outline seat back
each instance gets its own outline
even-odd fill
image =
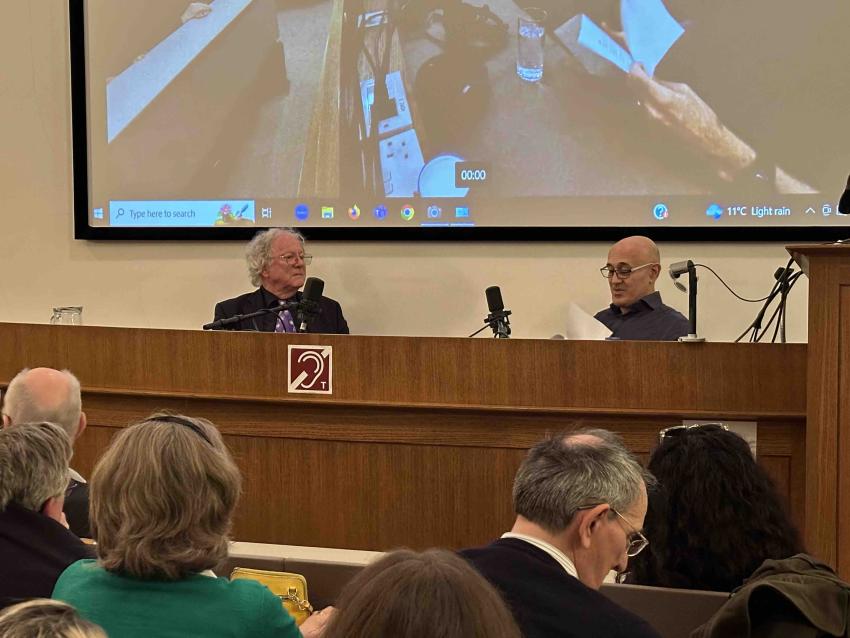
[[[728,593],[620,584],[604,584],[599,591],[616,603],[648,621],[663,638],[686,638],[695,629],[707,621],[729,597]]]

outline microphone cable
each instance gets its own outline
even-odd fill
[[[770,295],[764,297],[759,299],[752,299],[746,298],[740,295],[733,290],[714,269],[704,264],[699,263],[695,263],[693,267],[700,267],[705,269],[712,273],[731,294],[740,300],[749,303],[759,303],[767,300]]]

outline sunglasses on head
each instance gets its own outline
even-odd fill
[[[683,425],[677,425],[662,429],[659,433],[659,442],[663,442],[665,438],[669,438],[683,435],[692,430],[715,431],[729,431],[729,428],[725,424],[717,422],[711,422],[709,423],[699,423]]]

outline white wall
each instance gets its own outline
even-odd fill
[[[194,328],[211,319],[214,302],[250,290],[238,243],[166,243],[86,242],[73,240],[71,174],[69,73],[66,0],[0,0],[0,220],[0,259],[4,274],[0,288],[0,321],[47,322],[53,305],[83,305],[85,323],[101,325]],[[570,299],[592,312],[608,304],[607,287],[597,269],[604,263],[607,246],[599,243],[312,243],[309,251],[317,256],[310,273],[326,280],[326,293],[340,301],[354,333],[375,334],[466,336],[480,325],[486,311],[484,287],[500,284],[506,306],[512,309],[515,337],[546,337],[563,330],[560,317]],[[688,258],[714,266],[741,295],[762,297],[771,286],[773,271],[788,259],[782,244],[662,243],[664,264]],[[758,307],[737,301],[707,272],[700,280],[700,332],[712,340],[732,340],[752,319]],[[788,340],[805,341],[807,282],[801,279],[790,300]],[[675,290],[667,277],[662,277],[660,289],[667,302],[686,313],[687,297]]]

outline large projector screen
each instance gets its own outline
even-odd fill
[[[568,238],[605,236],[640,229],[658,238],[827,239],[846,236],[849,217],[837,214],[836,205],[850,167],[850,53],[846,41],[850,12],[849,0],[525,0],[406,0],[213,0],[207,4],[185,0],[69,0],[72,55],[76,232],[82,238],[244,237],[259,227],[292,225],[313,237]]]

